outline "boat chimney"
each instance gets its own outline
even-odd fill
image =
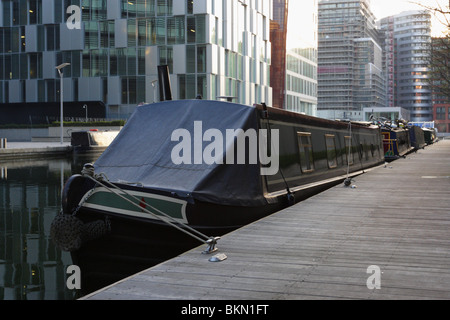
[[[171,82],[170,84],[169,67],[166,65],[160,65],[162,66],[158,66],[158,77],[159,81],[160,97],[160,101],[171,101],[172,99]]]

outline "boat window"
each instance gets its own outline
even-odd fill
[[[328,164],[329,168],[336,168],[337,166],[337,156],[335,139],[335,135],[331,135],[327,134],[325,136],[326,142],[327,156]]]
[[[345,136],[346,157],[347,161],[347,165],[353,165],[354,163],[354,155],[352,151],[352,137],[350,136]]]
[[[309,173],[314,171],[314,165],[313,152],[311,138],[311,133],[301,132],[297,132],[298,138],[298,142],[300,154],[300,159],[301,169],[303,173]]]

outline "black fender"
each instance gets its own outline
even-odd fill
[[[86,193],[91,189],[95,187],[95,182],[81,175],[77,174],[70,177],[65,184],[62,193],[62,212],[65,214],[72,214],[77,208],[81,200]]]
[[[77,174],[70,177],[65,184],[62,191],[62,212],[55,217],[51,225],[50,235],[56,245],[61,249],[65,251],[75,251],[80,249],[82,245],[88,241],[94,240],[102,237],[110,232],[111,226],[109,219],[92,221],[86,223],[74,214],[76,211],[83,197],[96,186],[96,182],[82,175]]]

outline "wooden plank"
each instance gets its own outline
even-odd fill
[[[334,187],[303,202],[224,236],[219,242],[219,249],[228,256],[228,260],[218,263],[207,262],[209,257],[200,254],[204,247],[197,248],[166,262],[83,298],[89,300],[113,300],[117,299],[150,300],[166,299],[213,300],[218,299],[235,300],[360,299],[450,299],[450,211],[450,141],[442,141],[414,154],[359,176],[353,181],[357,188]],[[370,275],[366,269],[372,265],[380,266],[381,272],[381,290],[369,290],[366,283]]]

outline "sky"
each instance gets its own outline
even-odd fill
[[[449,0],[371,0],[371,5],[372,11],[377,19],[383,18],[387,16],[394,15],[404,11],[423,9],[418,3],[426,6],[433,7],[438,7],[439,5],[444,9],[448,9],[449,4]],[[445,28],[435,17],[432,17],[432,36],[441,36]],[[443,16],[440,16],[441,21]]]

